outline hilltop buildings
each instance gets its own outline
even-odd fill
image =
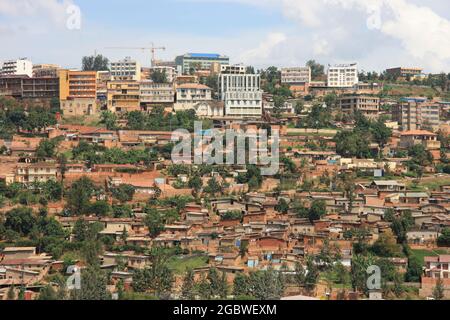
[[[222,66],[219,76],[218,86],[219,88],[219,96],[225,105],[225,115],[233,117],[261,117],[262,113],[262,98],[263,92],[261,89],[261,80],[259,74],[246,74],[246,66]]]
[[[434,130],[439,127],[440,119],[440,108],[439,104],[432,102],[428,102],[426,98],[402,98],[399,103],[393,106],[392,113],[393,120],[398,122],[403,131],[414,130]]]
[[[110,71],[112,80],[137,81],[141,81],[141,67],[140,63],[136,61],[131,59],[130,57],[126,57],[125,59],[111,63]]]
[[[187,54],[176,57],[175,62],[179,71],[183,74],[189,74],[191,68],[198,70],[210,70],[213,63],[218,63],[221,65],[229,65],[230,61],[229,57],[223,55],[212,53],[187,53]]]
[[[328,76],[327,84],[328,82],[328,87],[339,88],[352,87],[358,84],[359,81],[358,76],[358,68],[356,63],[351,64],[344,64],[332,66],[328,67]]]

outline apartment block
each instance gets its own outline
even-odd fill
[[[10,96],[19,99],[44,99],[59,98],[59,79],[56,77],[48,77],[30,78],[27,76],[6,76],[4,77],[0,77],[0,95]]]
[[[140,102],[142,106],[162,104],[161,105],[169,104],[173,104],[175,101],[175,92],[174,87],[172,83],[155,83],[151,81],[141,81],[140,86]]]
[[[97,71],[81,71],[63,70],[59,70],[60,94],[60,100],[66,100],[79,98],[83,98],[96,99],[97,89]]]
[[[380,98],[374,96],[360,95],[352,95],[350,96],[342,96],[339,100],[339,106],[342,112],[347,114],[354,113],[358,111],[361,112],[365,116],[370,119],[374,119],[378,118],[380,107]]]
[[[393,121],[397,121],[400,127],[403,131],[424,129],[433,130],[437,130],[440,123],[440,107],[438,103],[428,102],[426,98],[403,98],[397,105],[393,106],[392,113]]]
[[[178,109],[189,109],[193,108],[196,104],[204,102],[208,102],[212,101],[212,92],[211,88],[201,84],[192,83],[190,84],[183,84],[176,87],[176,102]]]
[[[356,63],[351,64],[344,64],[332,66],[329,66],[328,71],[328,87],[334,87],[339,88],[352,87],[358,84],[359,80],[358,77],[358,68]]]
[[[282,68],[281,71],[281,83],[291,85],[309,83],[311,82],[311,71],[310,67],[294,67],[292,68]]]
[[[129,56],[124,59],[116,62],[112,62],[110,70],[112,79],[113,80],[137,81],[141,81],[141,67],[140,63],[136,61],[131,59]]]
[[[33,65],[31,61],[25,58],[21,58],[23,59],[12,60],[6,61],[4,62],[0,71],[0,76],[17,75],[25,75],[29,77],[33,77]]]
[[[222,55],[213,53],[187,53],[187,54],[176,57],[175,62],[179,71],[184,74],[188,74],[192,68],[199,70],[209,71],[213,63],[217,62],[221,65],[229,65],[230,60],[229,57]]]
[[[232,66],[223,66],[218,80],[219,94],[220,100],[224,101],[225,107],[225,115],[235,117],[262,117],[262,108],[263,92],[261,89],[261,80],[259,74],[247,74],[245,66],[237,66],[240,68],[236,68]]]
[[[140,111],[140,83],[135,81],[111,81],[107,83],[107,106],[108,110],[114,113],[124,113],[134,111]]]

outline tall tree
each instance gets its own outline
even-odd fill
[[[84,56],[82,59],[82,70],[85,71],[109,71],[109,59],[105,57],[102,55],[92,55],[90,56]]]

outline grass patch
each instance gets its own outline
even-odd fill
[[[443,249],[430,250],[420,249],[412,249],[412,253],[420,262],[423,266],[425,265],[424,258],[427,256],[437,256],[441,254],[447,254],[447,250]]]
[[[202,255],[199,255],[195,256],[176,256],[171,258],[168,263],[168,267],[175,273],[178,274],[182,274],[186,272],[190,267],[192,269],[197,268],[204,267],[208,265],[208,256]]]
[[[443,177],[441,178],[437,177],[432,179],[427,179],[420,181],[416,184],[412,182],[408,184],[408,188],[415,190],[432,191],[436,191],[440,189],[440,187],[447,185],[450,185],[450,177]]]

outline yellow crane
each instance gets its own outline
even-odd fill
[[[156,47],[152,41],[151,46],[152,47],[107,47],[104,49],[123,50],[141,50],[144,52],[147,50],[151,51],[151,62],[152,68],[155,64],[156,60],[156,51],[159,50],[165,51],[166,49],[166,47]]]

